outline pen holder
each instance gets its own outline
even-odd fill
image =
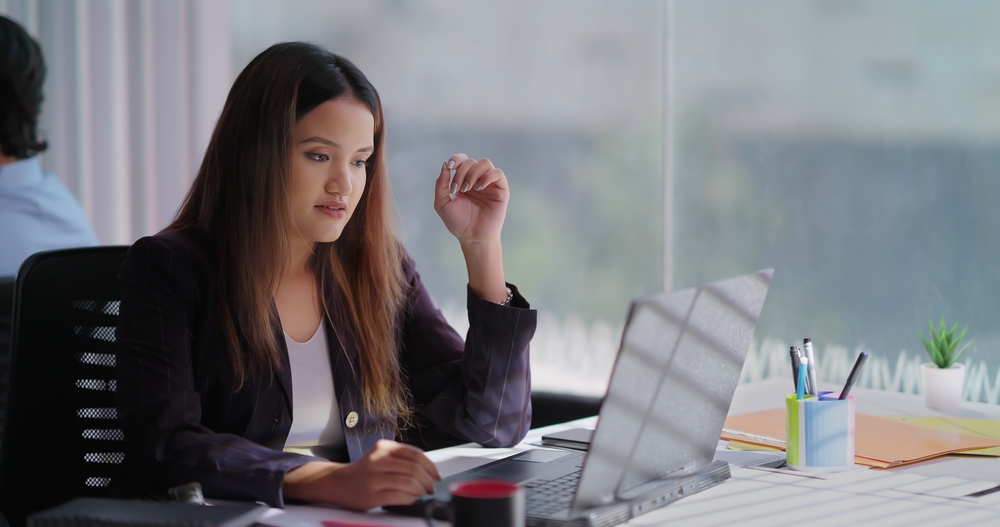
[[[787,465],[794,470],[822,471],[827,470],[833,471],[854,465],[855,455],[855,404],[853,395],[848,395],[846,400],[840,400],[830,392],[822,392],[819,397],[811,396],[798,400],[795,393],[786,396]]]

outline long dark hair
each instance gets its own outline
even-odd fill
[[[3,154],[21,159],[33,156],[47,149],[47,143],[38,137],[37,123],[43,98],[42,87],[46,73],[46,68],[39,45],[20,25],[6,17],[0,16],[0,148]]]
[[[345,316],[334,318],[330,311],[325,312],[339,339],[350,334],[358,346],[361,383],[366,410],[377,415],[408,415],[408,397],[401,376],[396,339],[398,314],[404,293],[401,249],[398,243],[384,152],[384,121],[379,95],[361,71],[351,62],[312,44],[293,42],[273,45],[253,59],[233,84],[197,176],[170,229],[192,227],[203,231],[217,245],[221,326],[239,384],[259,369],[272,372],[282,367],[274,334],[280,323],[271,302],[288,255],[288,229],[292,222],[289,209],[288,186],[293,129],[297,121],[323,102],[340,97],[353,97],[368,107],[375,119],[374,152],[366,162],[366,187],[353,216],[336,242],[317,244],[312,261],[326,310],[326,290],[333,290]]]

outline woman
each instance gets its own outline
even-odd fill
[[[120,274],[122,299],[118,333],[118,411],[127,446],[125,462],[113,485],[131,494],[156,495],[173,486],[198,481],[209,497],[263,501],[281,507],[286,499],[333,503],[356,509],[407,503],[430,490],[439,473],[417,448],[392,441],[417,416],[454,435],[488,446],[510,446],[522,439],[530,424],[528,345],[535,328],[535,313],[503,276],[500,234],[509,195],[506,176],[486,159],[476,161],[458,153],[444,162],[434,187],[434,207],[463,248],[469,274],[468,303],[470,329],[464,344],[437,311],[395,235],[385,157],[382,109],[375,89],[352,63],[308,43],[283,43],[265,50],[244,69],[233,85],[198,174],[173,224],[157,235],[139,240],[130,250]]]

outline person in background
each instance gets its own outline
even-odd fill
[[[39,137],[37,127],[43,95],[42,88],[45,75],[45,66],[39,45],[19,24],[0,15],[0,277],[14,276],[25,259],[33,253],[45,250],[95,245],[99,242],[79,203],[61,181],[54,175],[42,171],[37,155],[47,149],[47,143]]]
[[[207,497],[260,501],[279,507],[288,499],[335,504],[359,510],[388,505],[405,505],[431,490],[440,474],[420,449],[398,440],[418,417],[455,437],[493,447],[514,446],[526,435],[531,421],[529,347],[538,315],[504,276],[500,237],[510,193],[505,174],[488,160],[455,153],[427,171],[427,197],[463,250],[468,274],[468,333],[464,342],[437,310],[397,235],[386,161],[384,117],[376,89],[353,63],[314,45],[294,42],[273,45],[250,62],[234,82],[194,182],[173,223],[157,235],[140,239],[131,247],[119,274],[122,296],[117,332],[117,413],[126,444],[123,464],[111,487],[121,495],[159,497],[170,487],[198,481]]]

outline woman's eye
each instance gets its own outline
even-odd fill
[[[353,163],[356,168],[364,168],[366,163],[366,160],[357,160],[353,162]]]
[[[329,160],[329,158],[327,155],[318,153],[307,153],[306,156],[315,161],[321,162]]]

